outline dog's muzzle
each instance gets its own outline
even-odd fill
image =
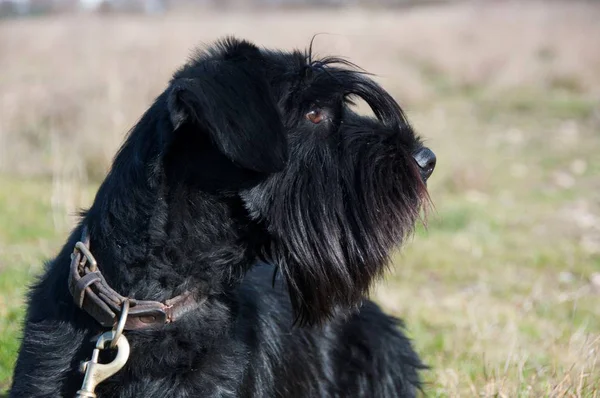
[[[419,167],[419,171],[422,178],[425,183],[433,172],[435,168],[436,164],[436,157],[434,153],[429,148],[423,147],[413,154],[414,159]]]

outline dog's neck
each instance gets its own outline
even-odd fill
[[[239,197],[219,195],[202,191],[181,181],[173,183],[164,175],[157,142],[145,141],[132,137],[137,133],[135,129],[116,157],[111,171],[100,188],[93,204],[83,221],[88,227],[91,235],[91,249],[108,281],[119,293],[140,299],[162,301],[191,288],[203,295],[214,295],[222,293],[236,285],[253,261],[252,247],[247,242],[248,227],[237,222],[244,217],[234,213],[245,211]]]

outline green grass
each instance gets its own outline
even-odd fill
[[[16,179],[2,178],[0,182],[0,210],[0,281],[0,389],[7,387],[12,370],[19,343],[17,337],[20,331],[20,324],[23,317],[23,296],[26,290],[26,286],[40,269],[46,241],[55,234],[50,220],[51,212],[49,204],[39,199],[45,197],[50,187],[48,183],[37,184],[30,182],[20,182]]]
[[[0,388],[6,388],[11,374],[19,344],[17,337],[20,332],[20,324],[23,317],[22,297],[24,293],[24,286],[29,283],[31,276],[27,267],[3,270],[0,279],[0,316],[2,321],[0,325]]]
[[[53,186],[50,181],[30,179],[25,180],[7,176],[0,176],[0,324],[0,392],[8,387],[18,348],[21,325],[24,314],[24,296],[28,286],[42,270],[44,261],[50,258],[57,252],[67,232],[63,224],[55,225],[55,216],[62,220],[68,218],[63,207],[52,208],[51,198]],[[85,187],[85,191],[89,193],[94,189]]]

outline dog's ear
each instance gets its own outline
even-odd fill
[[[182,73],[173,80],[168,94],[167,105],[171,121],[175,130],[188,123],[199,129],[208,132],[215,146],[226,156],[235,163],[244,168],[260,172],[276,172],[283,169],[287,160],[287,142],[282,121],[267,81],[264,68],[264,61],[258,48],[248,42],[229,41],[222,45],[224,53],[217,59],[207,59],[193,66],[188,73]]]

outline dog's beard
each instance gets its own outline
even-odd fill
[[[374,280],[385,270],[390,252],[412,232],[427,194],[413,159],[398,146],[389,143],[394,137],[376,135],[372,132],[345,131],[339,145],[313,145],[299,142],[295,157],[286,170],[245,194],[246,204],[253,215],[264,219],[273,239],[263,255],[277,266],[286,279],[292,306],[299,324],[317,323],[336,314],[345,312],[358,306]]]

